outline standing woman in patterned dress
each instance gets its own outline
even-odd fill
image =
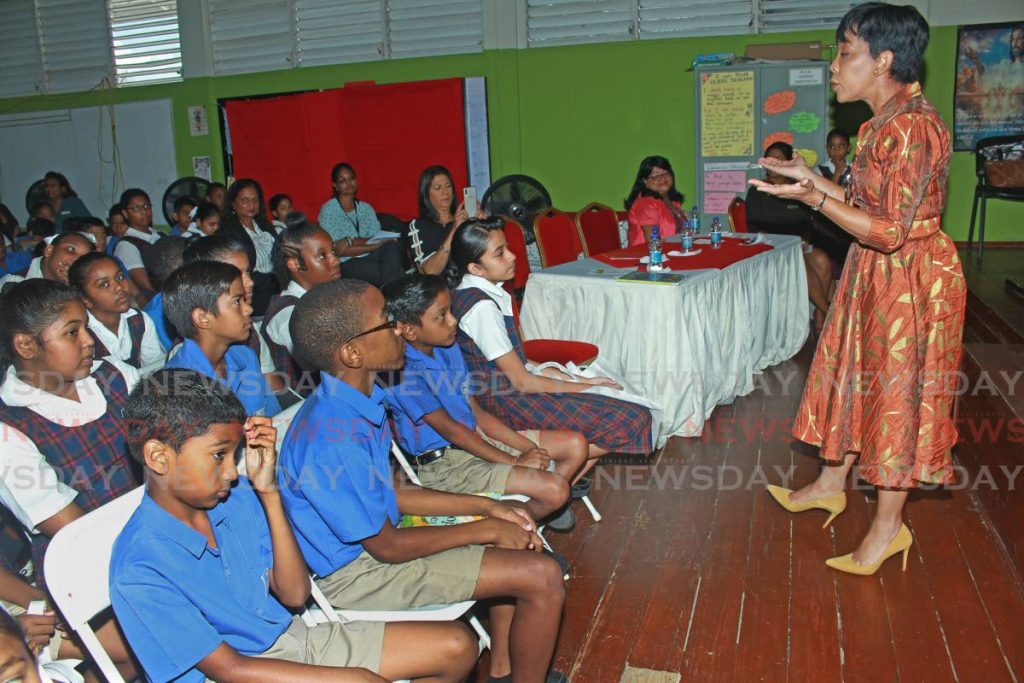
[[[960,368],[966,287],[954,242],[940,230],[950,157],[949,132],[917,81],[930,30],[916,8],[870,2],[852,7],[836,29],[840,52],[831,65],[832,85],[839,102],[865,101],[874,114],[860,129],[850,197],[839,186],[812,173],[799,157],[790,162],[762,159],[762,165],[795,181],[781,186],[751,180],[761,191],[802,201],[855,237],[811,367],[793,433],[797,439],[818,446],[825,465],[817,480],[794,491],[775,486],[769,489],[775,500],[792,513],[819,508],[831,513],[826,524],[846,508],[845,486],[850,468],[859,460],[857,475],[878,489],[878,505],[869,531],[852,553],[826,561],[830,567],[855,574],[872,574],[887,557],[903,552],[904,569],[913,537],[901,518],[909,490],[921,484],[947,484],[954,479],[950,450],[957,438],[951,415],[956,374]]]

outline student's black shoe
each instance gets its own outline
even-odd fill
[[[574,513],[569,504],[540,522],[550,530],[558,532],[570,532],[574,527],[576,520]]]
[[[579,499],[589,495],[591,488],[591,482],[588,477],[581,477],[578,481],[572,484],[571,489],[571,499]]]
[[[570,573],[569,570],[569,564],[566,558],[560,554],[551,550],[545,548],[542,552],[556,561],[560,566],[564,578],[568,579]]]
[[[570,682],[567,676],[561,672],[556,670],[550,670],[547,676],[545,683],[570,683]]]

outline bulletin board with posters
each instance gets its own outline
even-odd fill
[[[1024,134],[1024,21],[1020,22],[959,26],[954,101],[954,149],[958,151],[973,150],[978,140],[988,137]]]
[[[697,204],[702,212],[702,226],[707,226],[716,215],[727,226],[727,207],[734,197],[746,195],[748,179],[763,177],[763,170],[749,168],[762,154],[767,146],[778,140],[787,142],[813,167],[824,160],[825,140],[828,129],[829,76],[827,62],[815,60],[788,60],[775,62],[758,62],[726,66],[700,66],[695,69],[697,144],[696,167]]]

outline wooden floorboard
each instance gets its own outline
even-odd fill
[[[888,682],[1024,682],[1024,587],[992,520],[1008,525],[1020,511],[1024,473],[1016,479],[1016,489],[991,493],[962,489],[913,492],[905,512],[915,540],[905,573],[898,557],[891,559],[871,578],[836,573],[823,564],[828,557],[853,551],[868,528],[876,506],[876,495],[866,484],[848,491],[849,508],[826,530],[823,510],[789,515],[763,491],[767,482],[797,487],[818,476],[817,449],[793,442],[787,431],[798,406],[812,350],[810,344],[797,357],[767,372],[752,394],[715,410],[701,439],[674,438],[648,462],[638,458],[607,459],[592,476],[596,486],[592,496],[605,518],[596,524],[577,503],[578,526],[569,534],[549,534],[549,541],[572,562],[572,572],[554,663],[576,683],[635,681]],[[985,435],[964,434],[955,456],[975,472],[981,463],[1020,464],[1024,446],[995,456]],[[969,279],[988,297],[998,297],[1003,275],[969,264]],[[965,417],[993,417],[995,409],[987,404],[967,406]],[[991,251],[984,258],[990,264],[1001,258],[1012,271],[1012,255]],[[718,476],[740,480],[740,486],[718,486]],[[993,518],[985,506],[998,501]],[[1014,311],[998,301],[993,310]],[[478,669],[476,681],[486,681],[486,672]]]

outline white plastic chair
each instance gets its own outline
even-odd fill
[[[111,606],[108,581],[110,559],[114,542],[142,499],[144,487],[140,486],[65,526],[51,540],[44,559],[44,569],[48,588],[67,625],[77,634],[97,667],[109,683],[125,683],[123,679],[99,641],[89,621]]]

